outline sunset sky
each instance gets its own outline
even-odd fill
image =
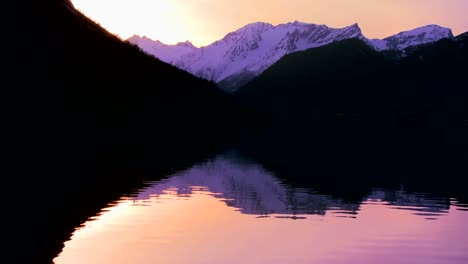
[[[110,31],[125,39],[135,34],[148,37],[169,44],[190,40],[194,45],[199,46],[207,45],[221,38],[227,34],[249,23],[261,21],[276,24],[298,20],[304,22],[320,24],[325,24],[332,27],[344,27],[357,22],[361,27],[365,36],[372,38],[382,38],[402,31],[429,24],[438,24],[452,29],[455,35],[468,31],[468,19],[466,15],[468,8],[468,0],[288,0],[229,0],[225,1],[215,0],[72,0],[75,7]]]

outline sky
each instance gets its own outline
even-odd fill
[[[452,29],[455,35],[468,31],[468,0],[222,0],[72,0],[76,8],[108,30],[125,40],[135,34],[157,40],[167,44],[174,44],[184,41],[190,41],[196,46],[205,46],[224,37],[228,33],[236,30],[252,22],[268,22],[274,25],[295,21],[327,25],[336,28],[348,26],[354,23],[358,23],[367,38],[383,38],[403,31],[430,24],[437,24]]]

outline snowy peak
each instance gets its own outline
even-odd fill
[[[145,36],[142,37],[135,35],[130,38],[127,41],[140,47],[143,51],[156,57],[163,61],[171,64],[175,64],[181,57],[187,54],[194,52],[198,49],[189,41],[177,43],[176,45],[167,45],[157,40],[153,40]]]
[[[362,38],[364,37],[361,29],[357,23],[356,23],[347,27],[336,29],[328,28],[336,32],[334,36],[332,37],[335,37],[337,41],[344,39],[353,38],[355,37]]]
[[[215,81],[220,82],[234,75],[244,74],[257,75],[261,73],[286,54],[311,48],[325,45],[333,42],[356,37],[360,38],[364,38],[358,25],[356,24],[346,28],[338,29],[330,28],[326,26],[296,21],[284,24],[280,24],[276,26],[266,23],[258,23],[250,24],[243,28],[233,33],[227,35],[221,42],[228,43],[230,38],[237,37],[235,42],[232,47],[228,49],[225,55],[232,63],[232,65],[228,65],[223,72],[216,76],[213,76]]]
[[[230,33],[223,38],[220,42],[213,44],[216,45],[229,45],[224,56],[227,59],[234,62],[240,59],[246,59],[250,52],[255,50],[259,48],[259,43],[263,40],[262,36],[265,32],[270,30],[274,28],[273,25],[267,23],[257,22],[248,25],[234,32]]]
[[[237,45],[248,42],[257,41],[261,40],[261,36],[264,32],[273,28],[273,25],[266,23],[260,22],[252,23],[245,26],[233,32],[229,33],[222,39],[210,45],[221,45],[226,44]]]
[[[371,40],[370,43],[378,50],[402,50],[407,48],[413,46],[435,42],[442,39],[447,38],[454,38],[451,29],[442,27],[437,25],[429,25],[421,27],[412,30],[401,32],[395,35],[386,38],[382,40]]]
[[[143,48],[145,46],[150,46],[154,45],[161,46],[167,46],[158,40],[153,40],[145,36],[141,37],[137,35],[133,35],[133,36],[126,40],[129,42],[139,46],[141,48]]]
[[[186,41],[184,42],[180,42],[175,45],[176,46],[180,47],[184,47],[193,49],[197,49],[196,48],[190,41]]]
[[[274,27],[272,24],[263,22],[254,22],[256,23],[251,23],[237,30],[226,35],[226,37],[233,34],[235,35],[238,34],[247,34],[245,33],[252,34],[261,34],[261,33]]]
[[[328,26],[295,21],[274,26],[270,23],[258,22],[249,24],[235,31],[228,34],[223,38],[205,47],[197,48],[188,41],[179,43],[175,45],[166,45],[160,42],[144,37],[133,36],[128,41],[137,45],[146,52],[164,61],[174,65],[199,77],[217,82],[225,90],[234,91],[240,83],[244,83],[257,76],[283,57],[290,53],[323,46],[334,42],[354,38],[362,39],[378,51],[387,50],[402,50],[412,46],[434,42],[444,38],[454,38],[450,29],[434,25],[430,25],[399,33],[384,39],[367,39],[363,34],[361,29],[357,23],[343,28],[332,28]]]
[[[361,30],[357,24],[345,28],[337,29],[330,28],[324,25],[319,25],[302,23],[296,21],[296,22],[278,26],[281,27],[285,27],[289,29],[282,41],[287,41],[289,45],[289,49],[294,52],[297,47],[300,51],[301,50],[313,47],[316,47],[328,44],[335,41],[340,41],[345,39],[356,38],[363,38]],[[303,44],[302,46],[299,44]]]

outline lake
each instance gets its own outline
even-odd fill
[[[409,263],[442,263],[447,264],[468,263],[468,202],[455,196],[415,190],[402,183],[380,184],[348,184],[330,180],[340,191],[336,192],[321,181],[314,186],[313,180],[307,184],[296,183],[261,164],[245,157],[233,150],[169,176],[165,179],[145,182],[144,187],[111,203],[98,214],[90,218],[75,230],[70,240],[66,242],[62,251],[53,261],[58,264],[110,264],[129,263],[138,264],[161,263],[165,264],[256,263]]]

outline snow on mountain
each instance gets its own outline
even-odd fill
[[[395,35],[386,38],[381,40],[377,39],[369,40],[369,42],[375,49],[380,50],[402,50],[407,48],[413,46],[434,42],[444,38],[454,38],[451,29],[446,28],[436,25],[427,25],[429,26],[420,27],[412,30],[401,32]]]
[[[218,83],[231,76],[246,73],[255,76],[261,73],[286,54],[328,44],[332,42],[356,37],[364,39],[361,30],[357,24],[339,29],[330,28],[324,25],[306,24],[297,21],[290,23],[274,26],[268,23],[252,23],[234,32],[228,34],[222,39],[206,47],[196,48],[185,43],[180,43],[176,45],[165,45],[158,41],[152,41],[145,37],[132,36],[128,41],[137,45],[146,52],[187,71],[199,77],[214,81]]]
[[[134,44],[138,46],[147,53],[151,54],[156,57],[163,61],[171,64],[175,64],[181,57],[185,55],[196,51],[197,49],[192,43],[188,41],[179,43],[175,45],[166,45],[159,41],[154,41],[146,37],[140,37],[135,35],[130,38],[127,41]]]
[[[354,38],[362,39],[377,50],[404,49],[408,47],[436,41],[445,38],[453,37],[451,30],[435,25],[431,25],[400,33],[381,40],[377,39],[366,39],[357,23],[344,28],[331,28],[327,26],[299,22],[295,21],[290,23],[274,25],[260,22],[249,24],[234,32],[227,34],[224,38],[205,47],[196,48],[189,42],[185,42],[174,45],[166,45],[158,41],[154,41],[146,37],[132,36],[128,41],[139,46],[144,51],[164,61],[187,71],[199,77],[217,82],[223,89],[233,91],[242,84],[257,76],[285,55],[294,52],[322,46],[338,41]]]

